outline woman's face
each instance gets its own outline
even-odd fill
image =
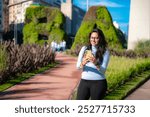
[[[99,42],[99,38],[98,33],[94,32],[93,32],[90,37],[90,42],[92,46],[94,46],[98,45]]]

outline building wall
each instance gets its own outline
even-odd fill
[[[78,30],[80,26],[82,21],[85,14],[85,13],[86,12],[81,9],[77,7],[72,4],[72,0],[66,0],[64,3],[64,0],[61,4],[61,11],[65,16],[66,18],[65,29],[67,33],[67,34],[75,36],[75,35]]]
[[[86,12],[81,9],[75,6],[73,8],[73,16],[72,20],[73,18],[72,23],[72,28],[73,26],[72,31],[72,35],[74,35],[75,36],[77,31],[78,31],[79,28],[81,24],[85,14],[85,13]]]
[[[135,46],[138,41],[143,40],[150,39],[150,0],[131,0],[130,12],[129,29],[128,45],[128,49],[134,49]]]
[[[20,24],[22,25],[18,25],[17,29],[20,30],[22,30],[24,21],[25,19],[25,14],[27,7],[29,7],[33,2],[37,2],[38,1],[42,4],[42,3],[44,4],[48,4],[48,5],[50,4],[46,2],[49,0],[46,1],[46,0],[10,0],[9,4],[8,8],[9,6],[9,23],[10,25],[16,23],[14,24],[18,23],[16,24]],[[11,28],[13,31],[13,26]]]
[[[0,42],[2,39],[3,27],[3,2],[4,1],[0,0]]]
[[[4,30],[3,29],[3,1],[1,0],[0,3],[0,31]]]
[[[10,25],[13,24],[23,24],[25,18],[25,14],[26,8],[30,6],[30,3],[31,5],[33,1],[31,0],[30,1],[18,3],[19,4],[10,4],[9,7],[9,23]],[[23,26],[22,28],[23,25],[19,26],[21,25],[19,25],[18,30],[22,30]],[[11,30],[14,30],[12,28],[14,27],[11,27]]]
[[[68,0],[67,1],[62,3],[61,6],[61,11],[65,16],[66,17],[65,30],[66,30],[67,34],[71,34],[72,22],[72,2]]]

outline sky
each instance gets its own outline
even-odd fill
[[[89,7],[95,5],[102,5],[106,6],[110,13],[112,17],[113,21],[117,23],[122,31],[127,34],[128,30],[129,18],[130,4],[130,0],[88,0]],[[87,0],[73,0],[73,4],[76,6],[77,6],[86,11],[87,11]]]

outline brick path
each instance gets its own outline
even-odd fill
[[[23,81],[23,82],[12,87],[1,93],[0,94],[0,99],[7,100],[66,100],[70,99],[70,97],[73,91],[77,85],[80,79],[80,71],[76,69],[76,64],[77,58],[68,56],[60,53],[56,55],[56,60],[60,61],[61,64],[57,65],[56,67],[46,71],[44,73],[38,74],[35,76],[27,80]]]

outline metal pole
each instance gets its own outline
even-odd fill
[[[13,39],[15,45],[15,19],[14,21],[14,38]]]
[[[16,39],[15,43],[17,44],[18,43],[17,38],[17,29],[18,31],[17,26],[17,22],[16,24]]]
[[[14,21],[14,44],[17,44],[17,22]],[[15,19],[16,21],[16,18]]]

